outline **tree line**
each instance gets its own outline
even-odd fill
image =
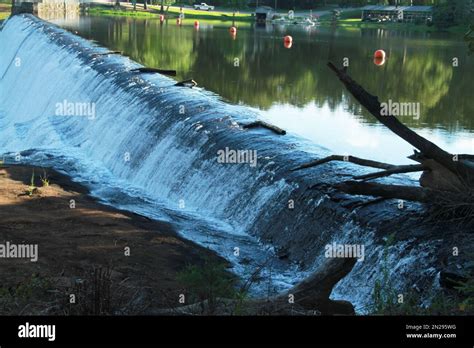
[[[382,5],[396,5],[405,6],[414,5],[437,6],[454,3],[457,6],[472,4],[473,0],[206,0],[206,2],[212,5],[221,6],[243,8],[247,7],[252,8],[263,5],[281,9],[314,9],[331,5],[336,5],[344,7],[349,6]],[[179,3],[186,4],[188,5],[200,2],[202,0],[184,0],[178,1],[168,0],[164,0],[166,4]],[[154,0],[153,1],[159,2],[162,0]]]
[[[270,6],[282,10],[314,9],[323,8],[328,6],[355,7],[369,5],[394,5],[404,6],[415,5],[434,6],[433,23],[440,28],[446,28],[458,25],[463,25],[474,22],[474,0],[205,0],[209,5],[222,6],[237,9],[252,9],[261,6]],[[165,6],[168,5],[190,5],[201,2],[201,0],[139,0],[144,3],[146,9],[146,3]],[[116,5],[118,6],[120,0],[116,0]],[[131,0],[135,4],[137,0]]]

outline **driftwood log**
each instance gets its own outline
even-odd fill
[[[263,121],[258,121],[252,122],[248,124],[243,125],[242,128],[245,129],[260,128],[264,128],[269,130],[279,135],[285,135],[286,131],[276,126]]]
[[[177,74],[176,70],[170,70],[154,68],[145,67],[141,67],[139,68],[138,68],[130,70],[131,72],[148,73],[157,73],[170,76],[176,76]]]
[[[230,315],[350,315],[354,314],[354,309],[351,303],[346,301],[329,299],[332,290],[335,285],[352,270],[356,262],[356,258],[330,258],[314,273],[306,279],[286,292],[282,294],[268,298],[240,300],[219,298],[211,304],[208,300],[201,302],[168,309],[157,310],[147,313],[153,315],[198,315],[207,314]]]
[[[106,51],[108,52],[98,53],[94,53],[93,56],[99,56],[112,55],[117,54],[121,55],[124,53],[121,51]]]

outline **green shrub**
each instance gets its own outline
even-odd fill
[[[184,270],[179,273],[178,278],[185,288],[190,302],[199,302],[207,300],[209,304],[209,308],[212,313],[215,309],[219,298],[236,299],[242,299],[246,296],[237,289],[237,278],[230,274],[227,270],[224,264],[206,259],[202,266],[192,265],[187,266]]]

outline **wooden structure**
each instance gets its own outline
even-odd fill
[[[362,21],[391,22],[402,22],[407,23],[426,22],[431,20],[433,12],[433,6],[388,6],[370,5],[362,8]]]
[[[268,6],[261,6],[256,9],[255,14],[256,21],[259,23],[264,23],[269,20],[273,20],[272,19],[275,13],[274,12],[273,8],[272,8]]]
[[[53,13],[59,13],[63,14],[70,13],[78,13],[82,7],[87,3],[83,0],[14,0],[13,3],[12,14],[23,13],[31,13],[43,18],[42,14]]]

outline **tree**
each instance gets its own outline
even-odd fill
[[[459,25],[467,24],[472,18],[473,2],[470,0],[452,0],[447,2],[439,4],[435,7],[433,15],[433,21],[435,25],[439,28],[447,28],[452,26]]]
[[[474,223],[474,155],[454,154],[449,153],[427,139],[421,136],[403,124],[393,115],[384,115],[378,97],[370,94],[347,74],[346,69],[339,69],[329,62],[329,67],[334,71],[339,79],[356,100],[380,122],[398,136],[416,148],[414,155],[407,157],[420,164],[400,166],[349,156],[342,156],[334,155],[302,165],[293,170],[300,170],[323,164],[334,160],[351,162],[359,165],[382,169],[383,171],[355,177],[350,181],[342,182],[334,187],[348,194],[372,196],[381,199],[399,199],[429,203],[434,216],[438,217],[442,216],[469,224]],[[420,178],[420,187],[412,186],[391,185],[376,183],[370,183],[366,181],[400,173],[417,172],[423,172]]]

